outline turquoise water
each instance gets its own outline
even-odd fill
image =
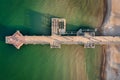
[[[61,1],[55,0],[0,0],[0,80],[88,80],[86,79],[91,80],[96,79],[97,74],[93,73],[95,68],[95,70],[100,68],[95,66],[97,65],[96,64],[100,66],[100,62],[99,60],[100,54],[96,53],[100,53],[101,47],[96,47],[96,49],[89,49],[91,50],[85,49],[79,45],[62,45],[62,49],[50,49],[50,45],[26,45],[22,46],[20,50],[17,50],[14,46],[6,44],[5,43],[5,36],[12,35],[16,30],[20,30],[24,35],[50,35],[50,18],[55,17],[61,17],[66,19],[67,21],[67,30],[70,31],[75,31],[84,26],[89,27],[96,27],[102,23],[103,11],[103,1],[93,0],[62,0]],[[91,52],[92,56],[88,54]],[[95,67],[92,70],[91,67]],[[89,63],[93,63],[89,65],[88,66]],[[98,10],[99,8],[99,12],[98,14]]]

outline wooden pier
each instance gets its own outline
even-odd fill
[[[95,48],[95,45],[103,45],[112,44],[110,45],[115,44],[120,44],[120,37],[118,36],[95,36],[94,32],[92,32],[92,34],[88,32],[84,33],[84,35],[80,36],[79,35],[73,36],[61,36],[62,33],[63,35],[66,31],[66,21],[65,19],[53,18],[52,21],[52,28],[51,26],[52,30],[52,35],[50,36],[24,36],[18,31],[11,36],[6,36],[6,43],[11,44],[13,44],[17,49],[21,49],[19,48],[24,44],[50,44],[51,48],[61,48],[61,44],[68,44],[66,45],[75,44],[84,44],[84,48]]]
[[[60,45],[63,44],[68,44],[66,45],[73,44],[84,44],[85,46],[85,48],[94,48],[94,46],[92,46],[93,44],[96,45],[103,45],[112,44],[110,45],[115,44],[120,44],[120,37],[114,36],[116,37],[110,36],[87,36],[89,37],[85,36],[62,36],[58,35],[50,36],[23,36],[18,30],[16,33],[11,36],[7,36],[6,39],[6,43],[11,44],[12,44],[18,49],[24,44],[50,44],[51,46],[51,48],[61,48]]]

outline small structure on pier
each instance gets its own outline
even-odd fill
[[[66,20],[62,18],[52,18],[52,28],[51,26],[52,30],[51,28],[52,32],[51,30],[52,33],[50,34],[55,35],[60,35],[65,33],[66,31]]]
[[[84,44],[84,48],[95,48],[95,44],[92,42],[86,42],[88,43]]]

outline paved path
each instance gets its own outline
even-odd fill
[[[88,45],[93,44],[103,45],[106,44],[104,45],[112,44],[110,45],[115,44],[120,44],[120,37],[118,36],[91,36],[91,35],[87,33],[86,32],[84,36],[64,36],[56,35],[52,36],[54,35],[50,36],[23,36],[18,30],[16,33],[11,36],[7,36],[6,39],[6,43],[11,44],[12,44],[17,48],[19,49],[23,44],[50,44],[51,46],[55,46],[59,48],[60,48],[60,45],[63,44],[83,44],[87,46],[88,43]]]

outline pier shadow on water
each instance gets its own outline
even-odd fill
[[[45,35],[43,36],[50,36],[51,34],[51,18],[63,18],[61,17],[48,14],[45,14],[31,10],[26,10],[25,15],[25,20],[24,25],[20,25],[8,26],[0,24],[0,42],[1,42],[5,43],[5,36],[9,36],[12,35],[18,30],[24,35],[32,35],[30,36],[34,35],[39,36]],[[81,25],[77,26],[72,24],[68,24],[67,22],[67,31],[70,32],[75,32],[75,33],[80,29],[95,29],[90,26],[86,25]],[[74,36],[77,34],[72,35]],[[71,35],[66,35],[69,36]]]
[[[28,10],[27,12],[28,18],[27,16],[28,20],[27,18],[28,22],[27,20],[28,23],[27,24],[30,28],[31,31],[29,31],[33,34],[32,35],[34,34],[35,35],[45,35],[50,36],[51,34],[51,18],[63,18],[65,17],[61,17],[48,14],[45,14],[31,10]],[[94,29],[90,26],[86,25],[81,25],[77,26],[72,24],[65,23],[68,25],[66,25],[67,27],[67,31],[72,31],[77,32],[80,28],[83,29]]]
[[[25,15],[25,20],[24,25],[17,25],[13,26],[13,27],[0,24],[0,34],[1,38],[0,36],[0,41],[4,41],[5,36],[11,35],[15,32],[17,31],[15,30],[20,30],[20,32],[24,35],[41,35],[50,36],[51,34],[51,18],[61,18],[61,17],[48,14],[45,14],[31,10],[26,10]],[[80,29],[93,29],[92,27],[85,25],[81,25],[77,26],[72,24],[68,24],[67,22],[67,31],[72,31],[76,32]]]
[[[32,32],[32,36],[33,34],[36,35],[45,35],[50,36],[51,34],[51,18],[63,18],[65,17],[61,17],[48,14],[45,14],[31,10],[28,10],[27,12],[28,18],[27,16],[28,20],[27,18],[28,22],[27,20],[28,24],[26,25],[29,25],[31,31],[29,32]],[[70,32],[71,31],[76,32],[80,29],[95,29],[91,26],[86,25],[82,25],[82,24],[77,26],[75,25],[66,23],[67,31]]]

